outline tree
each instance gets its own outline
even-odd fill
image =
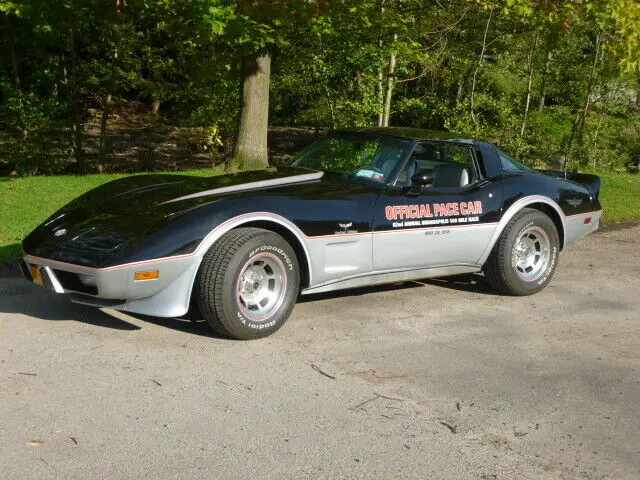
[[[268,166],[267,136],[269,108],[269,92],[271,69],[271,55],[266,48],[247,57],[243,61],[242,102],[240,112],[240,118],[237,138],[234,149],[235,160],[241,169],[246,170],[259,169]]]
[[[263,168],[268,164],[266,132],[269,124],[311,126],[319,130],[388,124],[451,130],[494,140],[529,163],[577,168],[587,165],[617,168],[631,161],[640,149],[638,109],[640,41],[640,3],[611,0],[473,0],[339,0],[287,0],[280,2],[224,0],[76,0],[19,2],[0,0],[2,39],[0,51],[0,162],[21,165],[20,171],[35,173],[73,167],[78,171],[91,171],[108,161],[111,118],[124,105],[130,105],[148,126],[160,125],[217,132],[224,141],[231,169]]]

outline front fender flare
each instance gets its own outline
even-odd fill
[[[308,267],[309,282],[312,282],[313,274],[311,267],[311,260],[306,239],[306,235],[292,222],[284,217],[270,212],[254,212],[236,216],[229,219],[214,228],[201,242],[194,253],[198,258],[198,266],[206,252],[210,249],[212,245],[226,233],[245,224],[258,221],[273,223],[285,228],[296,238],[302,247]]]

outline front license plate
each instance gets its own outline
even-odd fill
[[[44,284],[42,276],[42,273],[43,267],[39,265],[30,265],[30,270],[32,278],[33,283],[43,286]]]

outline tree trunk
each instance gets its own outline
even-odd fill
[[[378,70],[378,104],[379,108],[378,117],[378,127],[382,127],[384,123],[384,107],[383,74],[383,70],[381,66]]]
[[[112,97],[111,93],[107,93],[104,98],[103,103],[103,108],[101,120],[100,140],[99,157],[99,169],[101,170],[104,165],[106,152],[107,135],[108,119],[110,111],[111,101]]]
[[[11,23],[9,15],[10,14],[5,12],[3,15],[4,19],[5,35],[11,38],[10,43],[10,50],[12,69],[12,78],[14,85],[19,88],[20,86],[20,80],[18,62],[15,46],[15,32],[11,28]]]
[[[389,62],[387,80],[387,86],[384,107],[383,127],[388,127],[389,125],[392,97],[393,90],[395,79],[396,57],[395,53],[391,52],[389,59]],[[394,34],[393,42],[397,41],[397,34]]]
[[[152,112],[154,115],[158,114],[161,104],[161,99],[159,98],[153,98],[152,107]]]
[[[458,82],[457,89],[455,99],[455,104],[457,104],[461,102],[464,91],[463,89],[464,85],[464,79],[462,79]]]
[[[84,127],[84,123],[74,118],[73,125],[73,144],[74,156],[76,160],[77,171],[82,174],[86,173],[86,163],[84,158],[83,141]]]
[[[479,70],[483,63],[487,45],[487,38],[490,25],[492,18],[493,10],[490,10],[489,16],[485,27],[482,46],[477,65],[474,71],[471,90],[470,99],[470,113],[476,129],[478,129],[478,123],[476,118],[474,108],[475,110],[475,93],[477,77]]]
[[[594,58],[594,60],[589,78],[583,111],[580,121],[577,136],[578,142],[581,143],[583,139],[584,129],[589,110],[591,97],[597,76],[597,65],[601,48],[602,41],[600,35],[596,35],[596,48]]]
[[[384,108],[385,110],[384,98],[385,94],[384,93],[383,72],[383,68],[380,64],[378,71],[378,106],[379,110],[378,117],[378,127],[382,127],[384,124]],[[385,10],[384,5],[384,0],[382,0],[381,5],[381,15],[385,16],[384,15]],[[379,46],[382,51],[383,44],[383,40],[379,39]]]
[[[594,169],[598,167],[597,162],[598,144],[599,136],[604,119],[604,114],[601,114],[600,116],[594,136],[593,145],[593,159],[592,166]]]
[[[70,94],[73,128],[73,148],[77,171],[80,173],[86,173],[86,165],[82,143],[83,143],[84,123],[84,105],[80,93],[77,75],[77,55],[75,43],[75,33],[73,27],[70,30],[71,67],[70,72],[71,76],[70,81]]]
[[[532,87],[533,83],[534,67],[534,54],[536,50],[537,44],[537,31],[534,36],[532,48],[529,54],[528,59],[528,79],[526,100],[523,115],[520,132],[520,137],[523,137],[525,132],[527,119],[531,101]]]
[[[553,55],[553,54],[550,48],[547,52],[541,80],[540,90],[540,94],[538,106],[538,110],[542,110],[544,108],[546,101],[546,97],[547,77],[549,72],[549,68]]]
[[[331,97],[330,91],[326,83],[324,85],[325,94],[330,110],[331,120],[332,124],[332,128],[334,131],[337,127],[337,125],[335,113],[334,103]]]
[[[587,86],[584,106],[581,113],[577,112],[572,128],[569,140],[566,149],[564,167],[564,172],[566,173],[569,167],[572,149],[574,141],[577,139],[579,146],[581,143],[583,138],[584,128],[590,105],[590,99],[597,76],[597,65],[599,57],[602,40],[600,35],[596,35],[596,41],[594,59],[588,81]]]
[[[245,59],[243,69],[242,102],[238,132],[234,150],[234,165],[244,170],[254,170],[266,168],[268,164],[267,137],[269,104],[269,92],[271,57],[267,51],[263,50]]]
[[[18,61],[15,46],[15,41],[12,36],[11,47],[12,69],[13,79],[14,85],[19,88],[20,86],[20,79]]]

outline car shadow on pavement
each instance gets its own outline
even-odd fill
[[[483,275],[477,274],[466,274],[447,277],[435,278],[424,280],[423,283],[437,286],[455,290],[494,296],[503,296],[503,294],[492,287]]]
[[[494,290],[486,281],[482,275],[476,274],[468,274],[449,277],[392,283],[365,287],[299,296],[296,303],[306,303],[318,301],[391,291],[416,289],[431,285],[457,290],[489,295],[500,295],[500,293]],[[162,318],[126,312],[126,315],[145,322],[183,332],[218,339],[226,339],[227,337],[214,332],[208,324],[200,315],[191,313],[181,318]]]
[[[140,327],[112,316],[96,308],[72,303],[67,296],[57,294],[24,280],[17,267],[13,268],[4,264],[0,270],[0,314],[19,314],[48,321],[61,321],[70,320],[118,330],[138,330]]]
[[[224,336],[219,334],[212,329],[204,319],[196,317],[192,319],[184,317],[174,318],[170,318],[156,317],[139,314],[126,313],[128,315],[139,320],[159,326],[164,327],[185,333],[198,335],[215,339],[227,339]]]
[[[102,310],[95,307],[72,303],[67,296],[57,294],[24,280],[17,265],[12,262],[0,263],[0,314],[18,314],[49,321],[74,321],[111,329],[127,331],[140,330],[141,326],[126,321],[126,317],[188,333],[215,338],[222,338],[209,327],[205,321],[197,318],[193,321],[188,318],[162,318],[128,313],[121,315],[111,314],[108,309]]]
[[[71,320],[97,326],[119,330],[138,330],[142,327],[97,308],[73,303],[64,295],[58,295],[28,282],[21,277],[17,266],[5,263],[0,267],[0,313],[19,314],[44,320],[57,321]],[[297,301],[303,303],[399,290],[417,289],[430,285],[487,295],[500,295],[486,281],[482,275],[476,274],[456,276],[388,284],[300,296]],[[126,315],[138,320],[182,332],[213,338],[226,338],[213,331],[205,321],[197,315],[192,315],[181,318],[162,318],[126,312]]]
[[[491,287],[482,275],[478,274],[467,274],[453,276],[385,284],[358,288],[299,296],[298,303],[304,303],[330,299],[354,296],[399,290],[422,288],[427,285],[431,285],[456,290],[488,295],[502,295]]]

